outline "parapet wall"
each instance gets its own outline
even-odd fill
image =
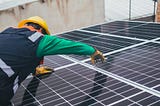
[[[16,27],[18,22],[23,19],[28,18],[28,17],[37,15],[40,16],[45,19],[48,24],[50,30],[52,34],[57,33],[59,33],[77,28],[83,27],[95,24],[100,23],[105,21],[104,2],[104,0],[31,0],[33,1],[28,0],[25,4],[20,3],[22,4],[17,3],[20,0],[13,0],[15,3],[12,4],[19,4],[14,6],[7,8],[4,9],[3,10],[1,5],[0,14],[0,31],[1,31],[7,27],[11,26]],[[25,1],[27,0],[22,0]]]

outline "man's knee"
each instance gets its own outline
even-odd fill
[[[14,85],[13,81],[11,81],[9,77],[5,75],[6,74],[1,71],[0,72],[0,106],[2,105],[3,106],[11,106],[10,100],[11,100],[14,94],[13,89],[13,85]]]
[[[2,105],[3,106],[11,106],[11,104],[10,100],[11,100],[13,96],[13,92],[12,91],[4,92],[4,90],[0,90],[0,106]]]
[[[11,106],[10,100],[11,100],[14,94],[13,92],[13,88],[12,85],[9,85],[5,87],[0,87],[0,106],[2,105],[3,106]]]

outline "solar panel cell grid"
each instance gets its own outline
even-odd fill
[[[160,28],[158,26],[160,25],[149,23],[144,24],[140,23],[137,23],[137,25],[133,24],[129,25],[127,25],[128,24],[132,23],[130,22],[127,23],[126,21],[127,24],[126,25],[124,28],[123,24],[122,26],[121,24],[121,28],[117,29],[116,27],[118,26],[113,27],[111,26],[108,25],[110,24],[107,24],[108,26],[104,25],[100,25],[96,27],[90,27],[83,30],[85,30],[89,31],[94,34],[94,32],[100,32],[101,34],[105,33],[118,35],[128,37],[134,38],[135,36],[135,38],[144,39],[150,40],[155,38],[160,37],[159,35],[160,31]],[[108,27],[109,27],[109,29],[113,29],[112,30],[108,30]],[[98,30],[95,29],[99,28],[98,29]],[[115,29],[117,30],[114,30]]]
[[[35,101],[32,103],[39,103],[45,106],[53,105],[58,104],[60,105],[65,104],[69,105],[70,102],[73,105],[77,105],[90,104],[94,104],[92,105],[98,104],[105,105],[110,104],[123,99],[126,97],[130,97],[134,94],[139,93],[142,91],[138,89],[128,85],[124,83],[97,72],[92,70],[90,70],[85,67],[79,65],[75,65],[67,68],[66,69],[62,69],[49,76],[37,78],[36,77],[32,79],[32,80],[27,88],[28,89],[30,93],[24,93],[27,95],[23,95],[24,97],[22,98],[26,98],[29,97],[30,99],[23,101],[23,105],[25,103],[26,105],[30,104],[30,100]],[[23,85],[27,85],[30,79],[28,80],[26,84],[25,81]],[[33,89],[37,87],[34,85],[39,85],[37,90]],[[87,72],[85,77],[83,73],[83,72]],[[73,80],[74,76],[76,76],[76,77],[75,81]],[[34,99],[30,94],[34,95]],[[69,103],[65,102],[68,101]],[[76,80],[79,79],[81,80]],[[38,83],[40,84],[35,84]],[[56,94],[58,93],[59,95]]]
[[[135,44],[142,42],[140,41],[132,40],[128,39],[113,37],[102,35],[95,34],[95,35],[89,38],[85,39],[84,40],[81,36],[81,43],[82,42],[86,43],[95,47],[100,50],[104,53],[110,52],[115,50],[129,46]],[[88,58],[89,57],[83,56],[71,55],[71,57],[81,60]],[[73,35],[69,33],[68,32],[68,36],[64,35],[66,34],[62,34],[59,36],[64,37],[72,36]],[[77,35],[77,33],[74,33],[73,37],[74,37],[76,38],[74,39],[74,38],[71,39],[74,40],[75,40],[77,38],[77,36],[80,37],[80,36]],[[90,35],[90,33],[85,33],[85,35]]]
[[[124,28],[127,28],[136,26],[143,25],[143,23],[128,22],[126,21],[127,22],[121,21],[114,21],[116,22],[112,22],[104,24],[91,27],[82,29],[85,30],[96,32],[108,33],[117,31],[118,30],[124,30]]]
[[[160,58],[159,54],[157,54],[159,50],[158,45],[159,44],[154,45],[149,43],[150,44],[148,44],[127,50],[123,52],[111,55],[108,58],[108,62],[103,64],[99,64],[98,66],[103,69],[110,72],[114,73],[118,75],[126,78],[139,83],[146,85],[150,87],[154,87],[152,86],[155,85],[160,84],[157,82],[160,82],[159,79],[160,78],[159,67],[160,67],[159,60],[160,62],[159,58]],[[152,81],[153,83],[153,84],[151,83]]]
[[[44,59],[44,65],[51,66],[49,67],[55,68],[66,65],[73,63],[73,62],[70,61],[63,58],[59,56],[55,55],[56,56],[46,56]]]
[[[93,37],[100,36],[96,34],[92,34],[92,36],[91,37],[90,33],[78,31],[74,31],[72,32],[68,32],[63,34],[59,34],[58,36],[63,38],[77,41],[81,41],[85,39],[89,39]]]
[[[90,68],[90,61],[88,61],[89,56],[80,56],[70,55],[68,59],[61,56],[49,56],[45,57],[45,64],[55,69],[54,73],[47,75],[30,78],[24,81],[22,85],[12,100],[15,106],[21,105],[28,106],[89,106],[131,106],[160,106],[160,96],[158,95],[160,91],[160,74],[159,70],[160,66],[160,53],[159,55],[160,47],[159,49],[160,43],[154,42],[159,36],[160,26],[159,24],[136,22],[118,21],[114,21],[116,22],[107,23],[100,25],[98,25],[83,29],[65,33],[59,35],[60,37],[72,40],[80,41],[94,46],[100,50],[107,55],[107,62],[102,64],[98,63],[95,67],[100,67],[96,69]],[[86,64],[76,63],[71,59],[80,60],[85,60]],[[116,36],[106,35],[110,33],[113,33],[120,36]],[[115,79],[114,75],[118,75],[119,77]],[[122,36],[127,36],[130,38],[125,38],[121,37]],[[132,82],[138,83],[134,86]],[[129,39],[133,37],[137,37],[134,39]],[[111,72],[113,74],[108,74],[107,72]],[[158,94],[154,94],[156,90]],[[138,85],[137,84],[143,85],[143,87]],[[124,78],[122,82],[121,77]],[[95,32],[100,32],[99,34]]]
[[[127,105],[134,103],[129,100],[125,100],[117,104],[113,105],[114,106],[124,106],[122,105],[127,106],[129,106]]]
[[[150,25],[147,25],[149,24],[138,27],[133,28],[124,30],[122,31],[118,31],[114,33],[115,32],[111,32],[112,34],[124,36],[132,37],[136,37],[137,38],[150,40],[155,38],[160,37],[158,33],[160,33],[160,32],[157,28],[157,30],[152,29],[155,27],[151,28],[153,27],[147,27]]]

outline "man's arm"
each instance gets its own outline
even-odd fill
[[[37,50],[37,56],[39,57],[49,55],[64,54],[69,54],[84,55],[91,55],[95,53],[93,52],[97,51],[91,46],[84,43],[78,42],[73,41],[60,38],[59,38],[55,36],[53,36],[45,35],[40,42]]]

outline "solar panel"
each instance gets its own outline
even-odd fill
[[[149,43],[133,48],[129,49],[119,53],[113,54],[108,57],[108,62],[103,64],[100,64],[97,66],[103,69],[116,74],[123,77],[131,80],[135,82],[139,83],[148,87],[152,87],[153,88],[158,85],[160,84],[160,71],[159,73],[160,65],[160,53],[159,55],[160,47],[159,49],[160,44],[153,43]]]
[[[160,45],[159,41],[160,41],[159,31],[160,25],[152,23],[133,22],[125,21],[116,21],[114,22],[106,23],[85,28],[65,33],[58,35],[59,37],[77,41],[80,41],[96,47],[97,48],[102,51],[107,58],[107,62],[103,63],[104,64],[99,63],[95,66],[91,65],[89,57],[72,55],[67,56],[59,55],[53,56],[49,56],[45,57],[45,65],[47,65],[54,68],[55,72],[51,74],[26,79],[18,90],[16,94],[12,100],[15,106],[21,105],[26,106],[107,106],[105,105],[112,106],[160,106],[160,71],[159,73],[160,65]]]
[[[131,28],[136,26],[136,27],[140,26],[144,24],[147,24],[145,23],[140,23],[139,21],[139,23],[124,21],[126,22],[122,21],[113,21],[115,22],[105,23],[107,24],[102,24],[94,26],[87,28],[83,28],[83,30],[93,31],[94,32],[98,32],[107,33],[116,32],[120,30],[124,30],[124,29],[128,28],[132,27]]]
[[[138,27],[130,28],[132,29],[127,29],[122,31],[118,31],[114,33],[113,31],[113,33],[111,32],[113,34],[117,34],[122,36],[135,37],[137,38],[150,40],[155,38],[159,37],[160,29],[156,24],[148,23],[149,24],[142,25]]]
[[[80,41],[86,43],[95,47],[100,50],[104,53],[110,52],[116,50],[129,46],[135,44],[142,42],[137,40],[132,40],[128,39],[120,38],[112,36],[101,35],[88,33],[86,32],[76,31],[72,31],[74,32],[70,32],[58,35],[61,36],[59,37],[66,38],[71,40]],[[74,56],[70,56],[73,57],[77,59],[82,60],[88,58],[85,56],[78,56],[72,55]]]
[[[23,84],[23,86],[27,86],[26,90],[25,91],[22,87],[19,92],[24,92],[24,95],[16,94],[19,96],[14,98],[16,98],[14,102],[16,103],[15,105],[21,104],[26,105],[49,105],[56,105],[61,106],[72,105],[76,106],[82,105],[80,106],[91,105],[96,106],[100,105],[104,106],[105,105],[117,105],[124,103],[128,105],[130,104],[147,105],[155,102],[160,99],[160,98],[157,97],[141,90],[122,82],[115,79],[107,76],[103,74],[87,68],[78,64],[67,68],[61,69],[57,71],[53,74],[49,76],[34,77],[32,80],[28,79],[29,81],[26,80]],[[140,99],[134,99],[140,96],[141,94],[144,100],[140,101],[138,100]],[[149,98],[152,98],[149,103],[143,102],[144,101]]]
[[[133,38],[136,37],[134,38],[144,39],[151,40],[151,39],[159,37],[160,29],[158,26],[159,26],[159,24],[151,23],[147,23],[135,22],[137,23],[133,22],[128,22],[128,21],[120,23],[119,22],[119,21],[113,22],[114,24],[113,26],[108,24],[97,25],[96,27],[91,27],[83,29],[83,30],[87,30],[87,32],[89,32],[93,33],[98,32],[100,34],[104,34],[106,33],[113,34],[121,36],[129,37]],[[117,24],[118,22],[119,26],[115,25],[115,23]],[[98,28],[100,30],[95,30]],[[110,24],[112,24],[111,22]]]

